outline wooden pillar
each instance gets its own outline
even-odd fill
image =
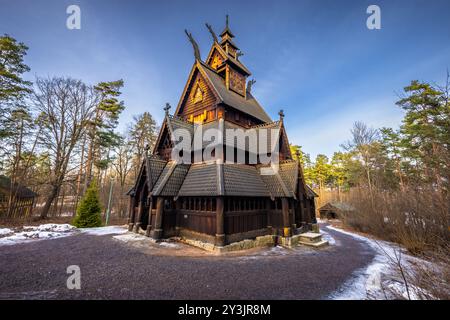
[[[155,226],[151,236],[156,240],[161,239],[163,230],[162,229],[162,218],[164,206],[164,198],[161,197],[157,197],[156,208]]]
[[[216,234],[215,238],[216,242],[215,244],[218,246],[224,246],[225,244],[224,222],[224,200],[222,197],[218,197],[216,201]]]
[[[128,213],[128,230],[131,231],[133,230],[134,224],[135,215],[134,200],[134,196],[130,196],[129,202]]]
[[[176,218],[175,227],[176,235],[179,236],[180,232],[180,220],[181,210],[183,205],[183,201],[184,203],[185,199],[177,199],[175,203],[176,214]]]
[[[295,234],[297,228],[296,221],[296,215],[297,201],[294,199],[289,199],[290,203],[291,203],[292,211],[291,221],[292,233]]]
[[[306,208],[305,212],[304,219],[307,224],[310,223],[311,223],[311,215],[312,217],[311,210],[310,199],[306,198],[305,200],[306,204]]]
[[[150,195],[149,200],[149,205],[148,220],[146,232],[146,236],[148,236],[149,238],[152,228],[152,223],[151,219],[152,215],[153,199]]]
[[[141,221],[145,205],[144,201],[141,199],[140,198],[138,209],[138,213],[137,218],[134,225],[134,230],[137,234],[139,231],[139,229],[142,223]]]
[[[284,237],[288,237],[291,236],[291,231],[289,217],[289,203],[288,198],[281,198],[282,206],[283,227],[283,235]]]
[[[268,233],[271,234],[272,234],[273,230],[273,225],[271,208],[270,199],[265,199],[264,204],[267,216],[267,225]]]
[[[311,200],[311,222],[313,223],[317,223],[316,214],[315,199],[314,196]]]

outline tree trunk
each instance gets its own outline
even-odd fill
[[[85,152],[86,136],[85,136],[83,140],[82,150],[81,151],[80,168],[78,173],[77,182],[77,186],[75,200],[75,209],[72,214],[72,216],[75,216],[76,214],[76,209],[78,205],[81,189],[81,182],[83,171],[84,157]]]
[[[42,219],[46,219],[51,206],[56,197],[58,193],[59,187],[55,185],[56,186],[52,186],[52,188],[50,192],[45,201],[45,203],[40,215],[41,220]]]

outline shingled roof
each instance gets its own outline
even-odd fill
[[[185,176],[189,169],[190,165],[186,164],[178,164],[174,161],[169,161],[166,165],[154,187],[152,191],[152,195],[157,196],[177,196],[180,188],[184,180]]]
[[[23,185],[17,183],[11,184],[11,180],[8,176],[0,175],[0,189],[4,190],[9,193],[13,193],[16,197],[21,198],[32,198],[37,196],[37,194],[30,189]]]
[[[254,131],[257,139],[256,145],[259,146],[260,130],[265,129],[269,130],[274,129],[281,130],[281,121],[276,121],[250,127],[251,128],[245,128],[229,121],[224,120],[223,130],[224,144],[232,146],[236,146],[231,136],[226,136],[226,129],[240,129],[245,132]],[[171,135],[173,135],[173,131],[179,129],[184,129],[189,132],[191,139],[191,146],[194,146],[194,133],[198,124],[195,124],[182,119],[176,116],[168,116],[165,121]],[[216,120],[204,123],[202,126],[203,134],[209,129],[213,128],[219,130],[220,119],[216,119]],[[272,136],[269,131],[267,134],[267,141],[266,152],[273,152],[273,149],[277,146],[276,141],[272,141]],[[245,139],[245,150],[250,150],[249,143],[250,143],[249,139]],[[209,145],[212,141],[202,141],[202,149]],[[273,136],[278,140],[280,135]],[[185,145],[183,148],[188,149],[189,145]],[[187,143],[184,140],[179,143]]]
[[[245,196],[262,197],[266,197],[270,196],[270,195],[262,180],[260,175],[256,168],[252,166],[241,164],[223,164],[223,172],[225,191],[224,195],[229,196]]]
[[[178,196],[243,196],[266,197],[270,195],[259,175],[258,171],[254,166],[239,164],[228,164],[204,163],[202,164],[195,164],[191,166],[181,187]]]
[[[131,188],[129,190],[126,194],[129,195],[133,194],[137,187],[137,184],[141,181],[140,177],[145,173],[145,176],[147,177],[148,170],[152,174],[150,175],[151,179],[149,181],[148,177],[147,180],[150,190],[157,181],[167,162],[166,161],[154,156],[149,156],[143,160],[140,169],[139,173],[134,186]],[[147,170],[147,165],[151,169]]]
[[[184,164],[179,164],[174,161],[167,162],[153,157],[149,157],[149,163],[154,183],[153,187],[150,187],[153,196],[169,196],[173,197],[184,196],[236,196],[269,197],[273,199],[279,197],[285,197],[296,198],[297,187],[299,174],[298,162],[291,160],[286,160],[279,163],[279,168],[277,173],[267,175],[261,173],[263,168],[267,168],[270,166],[264,165],[254,166],[250,165],[225,163],[223,164],[212,163]],[[317,194],[307,185],[307,193],[308,197],[317,197]],[[146,169],[145,160],[141,171]],[[129,194],[134,191],[135,186],[129,192]]]
[[[251,72],[244,66],[242,62],[228,54],[220,45],[214,45],[212,49],[217,49],[225,58],[226,59],[222,62],[224,63],[228,60],[229,61],[234,65],[243,71],[247,76],[251,75]],[[227,41],[232,45],[237,48],[237,46],[230,40]],[[211,54],[212,52],[214,50],[211,50]],[[209,59],[205,60],[208,61],[208,60]]]
[[[191,165],[189,172],[187,174],[178,194],[180,196],[214,196],[218,194],[218,189],[217,185],[218,181],[218,166],[215,164],[210,164],[200,163]]]
[[[202,62],[198,62],[197,65],[200,71],[204,74],[214,90],[217,94],[221,102],[236,109],[240,111],[248,114],[264,122],[272,122],[271,118],[267,114],[262,107],[252,95],[248,92],[246,98],[232,91],[227,89],[224,79],[208,66]]]
[[[296,198],[295,194],[297,190],[298,176],[298,164],[295,160],[290,160],[279,163],[278,172],[273,171],[273,174],[263,174],[262,169],[270,167],[266,165],[258,166],[259,173],[266,186],[269,191],[272,198],[279,197],[289,197]]]

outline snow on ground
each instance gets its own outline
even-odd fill
[[[336,241],[329,233],[321,229],[320,230],[321,236],[322,234],[322,239],[328,241],[328,244],[331,245],[336,245]]]
[[[180,246],[180,245],[173,242],[159,242],[158,244],[163,247],[172,248],[179,248]]]
[[[69,224],[41,224],[43,225],[35,226],[24,226],[23,229],[27,231],[41,231],[60,232],[67,232],[75,229],[77,228]]]
[[[28,241],[33,240],[40,240],[45,239],[62,237],[66,236],[71,235],[73,230],[77,228],[68,224],[44,224],[37,226],[25,226],[19,230],[14,230],[7,228],[0,228],[0,245],[11,245]]]
[[[113,226],[79,229],[69,224],[44,224],[37,226],[25,226],[22,228],[13,229],[7,228],[0,228],[0,245],[12,245],[33,240],[38,240],[58,238],[72,235],[78,232],[82,232],[87,234],[96,235],[122,234],[128,231],[125,227]]]
[[[408,299],[405,285],[394,263],[396,258],[400,253],[403,268],[407,269],[411,268],[411,262],[416,262],[429,263],[420,259],[407,254],[405,249],[396,244],[384,241],[375,240],[350,232],[330,226],[326,226],[326,228],[351,236],[356,239],[364,242],[376,251],[376,256],[366,268],[355,272],[354,277],[348,281],[336,292],[329,296],[329,299],[342,300],[381,299],[385,299],[395,293],[395,296],[402,296],[406,299]],[[409,283],[410,289],[410,298],[413,300],[419,299],[419,293],[421,289],[412,287]]]
[[[126,234],[122,234],[114,236],[113,237],[113,238],[124,242],[134,242],[141,241],[145,239],[149,239],[149,238],[139,234],[133,233],[124,233]]]
[[[79,229],[81,232],[92,235],[101,235],[118,234],[122,234],[127,232],[128,231],[126,227],[120,226],[105,226],[107,227],[87,228],[83,228]]]
[[[15,232],[11,229],[7,228],[0,228],[0,237],[10,235],[14,233]]]

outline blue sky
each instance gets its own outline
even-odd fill
[[[230,14],[230,26],[236,37],[235,41],[245,55],[241,59],[252,72],[256,82],[253,92],[272,118],[276,119],[278,110],[283,108],[290,142],[299,145],[314,158],[319,153],[332,155],[348,137],[353,121],[363,121],[374,127],[388,126],[397,127],[402,119],[402,111],[394,104],[403,88],[413,79],[443,82],[450,63],[450,1],[380,1],[376,0],[332,1],[186,1],[142,1],[58,0],[48,1],[0,0],[0,33],[8,33],[30,47],[26,60],[32,71],[25,76],[31,79],[37,76],[71,76],[92,84],[101,81],[124,79],[123,99],[127,107],[121,118],[121,130],[135,115],[149,110],[160,123],[163,116],[162,109],[166,101],[176,106],[194,60],[192,49],[184,33],[186,27],[199,43],[203,59],[209,51],[211,38],[203,23],[209,22],[218,34],[223,29],[226,14]],[[81,7],[81,30],[67,30],[66,25],[66,7],[75,3]],[[367,8],[371,3],[381,7],[381,30],[370,30],[366,28]]]

